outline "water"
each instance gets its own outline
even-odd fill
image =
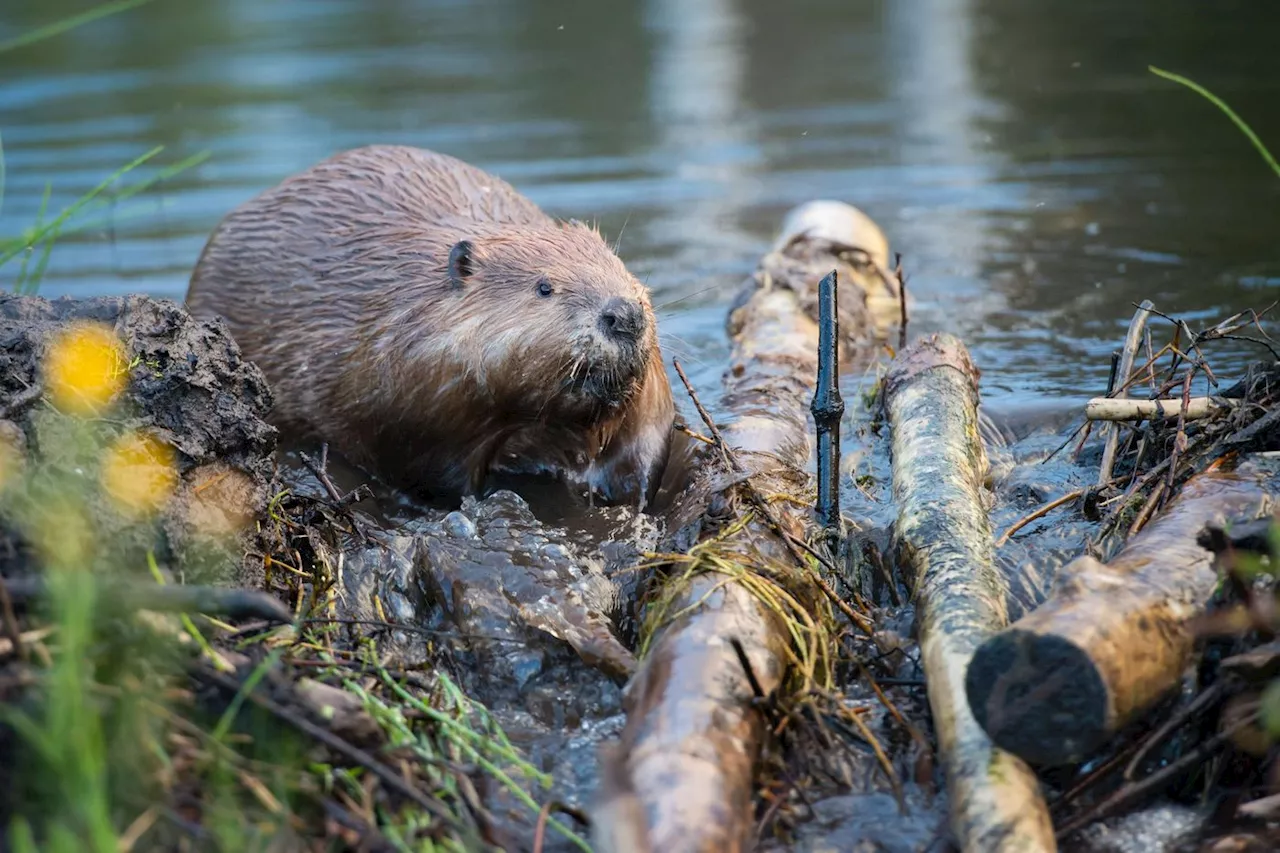
[[[107,207],[90,227],[61,239],[41,290],[47,295],[143,292],[180,299],[205,237],[223,214],[264,187],[340,149],[372,142],[408,143],[446,151],[502,175],[554,214],[596,220],[656,296],[668,354],[684,358],[699,385],[714,386],[722,363],[724,304],[760,255],[786,208],[812,197],[833,197],[859,204],[881,222],[906,262],[917,330],[941,328],[961,334],[973,350],[990,404],[1011,411],[1098,393],[1135,302],[1145,298],[1200,325],[1246,307],[1265,307],[1280,291],[1280,184],[1227,119],[1191,92],[1147,73],[1148,62],[1183,73],[1216,90],[1280,151],[1280,56],[1273,47],[1280,9],[1269,3],[970,0],[803,0],[784,5],[770,0],[487,0],[483,2],[160,0],[39,45],[0,55],[0,121],[7,171],[0,234],[14,235],[34,220],[47,183],[55,211],[143,151],[162,143],[159,168],[207,149],[211,159],[147,193]],[[3,0],[0,40],[91,5],[87,0]],[[1260,350],[1224,343],[1213,354],[1226,366]]]

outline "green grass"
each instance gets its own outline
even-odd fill
[[[1149,71],[1161,77],[1183,85],[1205,98],[1225,114],[1249,140],[1275,174],[1280,178],[1280,165],[1265,145],[1244,120],[1240,117],[1220,98],[1199,84],[1183,76],[1152,66],[1148,66]]]
[[[79,27],[118,13],[143,5],[152,0],[115,0],[90,9],[78,15],[68,17],[34,29],[0,43],[0,53],[12,51],[38,43],[68,32]]]

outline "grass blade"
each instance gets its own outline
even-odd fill
[[[85,12],[29,31],[0,43],[0,53],[20,48],[64,33],[83,25],[120,12],[142,5],[151,0],[116,0],[101,5]]]
[[[24,250],[35,245],[56,229],[60,229],[63,223],[104,191],[120,177],[137,168],[163,151],[165,146],[157,146],[113,173],[91,190],[61,212],[51,223],[39,227],[24,240],[24,245],[12,247],[0,256],[0,267]]]
[[[1276,175],[1280,177],[1280,166],[1271,153],[1254,132],[1225,102],[1202,86],[1189,79],[1177,74],[1149,65],[1148,70],[1159,76],[1185,86],[1199,94],[1217,107],[1244,133]]]
[[[15,293],[24,294],[28,266],[33,252],[29,251],[31,244],[22,238],[14,242],[15,251],[26,251],[14,285]],[[45,190],[42,197],[41,203],[36,215],[34,228],[37,230],[41,228],[51,195],[52,187],[51,182],[46,182]]]
[[[25,292],[34,295],[38,290],[48,265],[53,248],[59,235],[59,231],[56,227],[53,232],[45,242],[44,250],[34,272],[26,283]]]

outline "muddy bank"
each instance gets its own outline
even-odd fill
[[[245,582],[225,569],[239,564],[240,538],[267,509],[277,431],[265,421],[272,395],[259,370],[242,360],[234,343],[219,325],[194,322],[179,305],[138,296],[54,301],[0,294],[0,424],[18,458],[38,454],[48,467],[44,481],[30,484],[37,492],[58,475],[86,481],[95,474],[109,476],[96,454],[104,448],[122,451],[123,479],[145,478],[152,462],[170,464],[176,478],[160,512],[159,537],[139,526],[131,537],[119,537],[131,520],[127,511],[109,505],[110,494],[89,497],[93,526],[112,528],[120,551],[101,555],[107,561],[133,564],[140,571],[146,568],[145,551],[189,581]],[[68,418],[65,413],[93,407],[109,385],[114,399],[82,424]],[[106,365],[105,383],[80,390],[70,387],[88,377],[100,361]],[[8,549],[7,570],[23,571],[26,546],[20,543]],[[149,451],[152,440],[171,450],[162,460]],[[110,333],[120,345],[118,353],[98,332]]]

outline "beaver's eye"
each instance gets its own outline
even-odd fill
[[[548,297],[552,295],[553,291],[552,285],[547,280],[543,280],[538,283],[536,291],[540,297]]]

